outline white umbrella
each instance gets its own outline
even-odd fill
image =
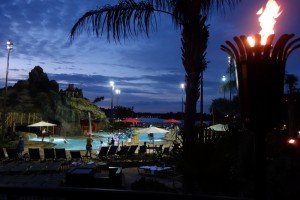
[[[153,126],[150,126],[152,127],[141,129],[138,131],[141,133],[147,133],[147,134],[151,133],[155,134],[156,133],[166,133],[170,131],[164,129]]]
[[[152,134],[166,133],[170,131],[164,129],[153,126],[150,126],[150,127],[142,129],[139,130],[140,133],[144,133],[148,134],[148,136],[151,144],[151,141],[153,145],[153,149],[155,148],[154,145],[154,135]]]
[[[206,128],[209,129],[216,131],[223,131],[223,132],[228,130],[228,125],[226,124],[217,124],[213,125]]]
[[[58,126],[55,124],[43,121],[41,121],[33,124],[31,124],[26,127],[53,127],[53,130],[52,131],[54,135],[54,126]]]
[[[58,126],[55,124],[50,123],[43,121],[38,122],[33,124],[31,124],[26,127],[45,127],[54,126]]]

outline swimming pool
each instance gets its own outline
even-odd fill
[[[55,144],[55,148],[64,148],[67,150],[85,150],[86,140],[85,138],[81,139],[77,139],[67,138],[67,143],[64,142],[64,138],[55,137],[52,142]],[[103,141],[103,145],[107,145],[109,138],[114,137],[120,137],[120,141],[119,142],[121,146],[121,143],[127,140],[125,134],[116,134],[104,132],[102,133],[92,133],[94,141],[93,144],[93,150],[97,150],[99,149],[99,145],[101,140]],[[139,134],[140,138],[140,142],[149,142],[150,140],[148,136],[148,134],[142,133]],[[163,141],[163,137],[165,136],[165,133],[156,133],[158,134],[154,134],[154,141]],[[30,141],[42,141],[41,137],[37,137],[35,138],[30,138]],[[49,142],[49,138],[45,138],[44,140],[45,142]]]

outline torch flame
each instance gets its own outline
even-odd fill
[[[275,0],[269,0],[266,5],[265,10],[263,7],[259,9],[257,13],[255,14],[260,15],[260,16],[258,20],[260,23],[261,29],[260,33],[261,37],[261,44],[264,45],[266,44],[266,41],[269,35],[274,34],[274,26],[276,22],[275,18],[279,17],[282,12],[281,10],[280,12],[280,7],[276,2]],[[250,45],[250,46],[254,46],[254,40],[252,37],[248,37],[248,41]]]

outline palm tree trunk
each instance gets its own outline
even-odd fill
[[[194,156],[196,152],[195,153],[196,145],[198,140],[196,136],[195,128],[196,114],[196,109],[197,103],[199,96],[199,85],[200,75],[204,68],[206,63],[205,58],[205,52],[207,47],[208,33],[207,26],[205,26],[206,17],[203,17],[198,15],[194,15],[188,19],[183,26],[182,37],[182,58],[186,73],[186,103],[184,120],[183,135],[182,134],[183,142],[183,150],[184,166],[183,171],[184,183],[183,187],[186,192],[190,193],[194,191],[195,183],[195,172],[196,160]]]
[[[204,125],[203,124],[203,70],[200,75],[200,119],[199,123],[200,121],[200,126]]]
[[[194,157],[195,153],[194,151],[195,147],[195,132],[196,108],[197,102],[199,95],[199,84],[198,80],[196,76],[192,77],[187,78],[186,99],[185,115],[184,122],[184,128],[183,133],[184,131],[183,140],[183,147],[184,169],[183,173],[184,177],[184,181],[183,188],[184,186],[184,191],[188,193],[192,193],[194,191],[195,183],[195,170],[193,169],[195,165],[196,158]]]

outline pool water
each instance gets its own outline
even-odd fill
[[[67,143],[65,143],[64,138],[62,138],[54,137],[52,142],[55,144],[55,148],[64,148],[67,150],[85,150],[86,140],[85,138],[81,139],[77,139],[67,138]],[[93,150],[97,150],[99,149],[100,141],[103,141],[103,145],[107,145],[109,138],[120,138],[119,141],[120,146],[123,142],[127,140],[127,138],[125,134],[115,134],[103,132],[104,133],[93,133],[93,140],[94,138],[93,146]],[[149,142],[150,140],[147,133],[140,133],[139,136],[140,142]],[[154,141],[163,141],[163,137],[165,136],[165,133],[156,133],[158,134],[154,134]],[[41,141],[41,137],[37,137],[35,138],[31,138],[30,141]],[[48,137],[44,138],[45,143],[46,142],[50,142]],[[117,145],[117,139],[115,139],[116,143]]]

